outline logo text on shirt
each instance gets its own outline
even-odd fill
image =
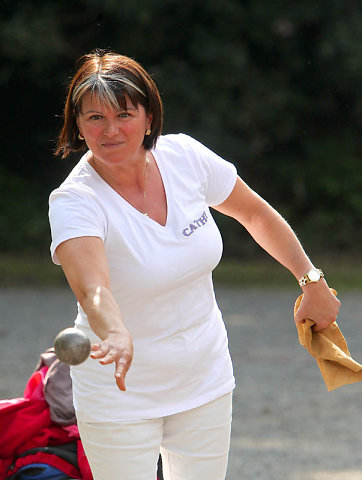
[[[208,219],[206,212],[204,211],[202,216],[199,218],[200,219],[194,220],[194,222],[189,224],[189,226],[185,228],[182,232],[184,236],[188,236],[187,237],[191,235],[200,227],[201,227],[207,223]]]

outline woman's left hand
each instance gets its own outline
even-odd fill
[[[303,323],[305,319],[309,319],[315,322],[313,329],[316,332],[323,330],[336,320],[340,306],[340,302],[332,292],[324,279],[322,279],[316,283],[311,283],[303,287],[303,291],[304,295],[299,308],[295,315],[295,323]]]

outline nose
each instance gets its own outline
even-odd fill
[[[118,133],[118,127],[117,122],[113,121],[115,120],[109,119],[111,120],[107,120],[104,131],[104,134],[109,137],[113,137],[117,135]]]

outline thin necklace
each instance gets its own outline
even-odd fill
[[[149,174],[149,168],[150,160],[146,151],[144,171],[145,185],[144,183],[143,201],[142,210],[139,210],[143,215],[149,218],[149,214],[146,209],[147,191],[148,180]],[[92,166],[103,179],[107,183],[121,196],[129,203],[132,205],[133,204],[127,201],[127,196],[123,194],[118,186],[112,182],[107,181],[106,176],[98,170],[97,166],[94,163],[93,156],[90,162]],[[133,207],[136,208],[138,207]]]
[[[142,213],[147,217],[149,217],[149,215],[146,209],[147,190],[147,186],[149,171],[149,165],[150,161],[146,152],[145,167],[145,183],[143,201],[143,206]]]

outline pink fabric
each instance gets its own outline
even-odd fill
[[[29,379],[26,385],[24,392],[24,398],[28,399],[37,400],[45,400],[44,393],[44,381],[49,367],[42,367],[42,368],[34,372]]]

